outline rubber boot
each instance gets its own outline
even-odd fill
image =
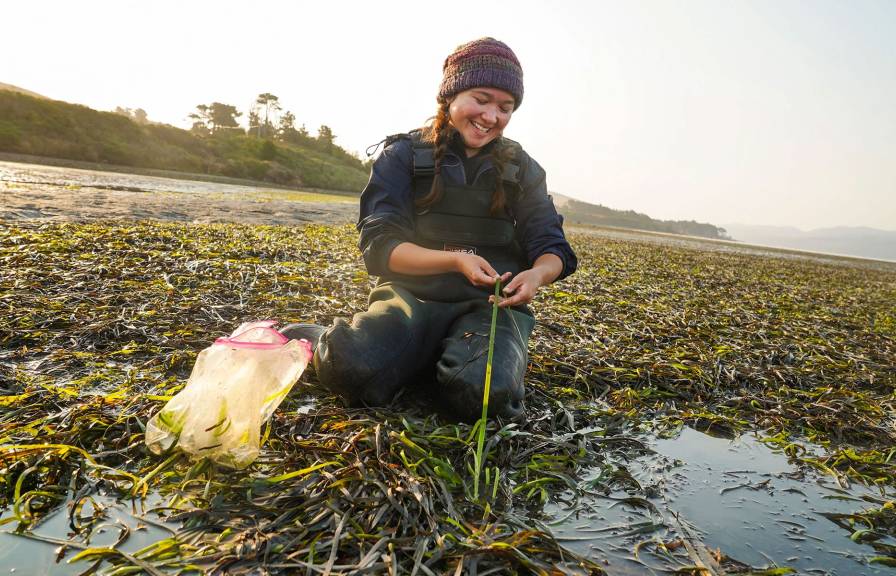
[[[321,336],[326,331],[326,327],[320,325],[309,323],[292,323],[282,328],[278,331],[289,339],[305,339],[311,344],[312,352],[316,350]]]

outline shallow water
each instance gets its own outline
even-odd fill
[[[235,222],[271,225],[303,225],[309,223],[342,224],[357,221],[357,197],[350,194],[328,193],[189,180],[173,178],[6,162],[0,162],[0,221],[30,220],[34,221],[153,220],[188,222]]]
[[[855,484],[843,490],[832,479],[801,471],[783,456],[748,434],[733,440],[715,438],[686,427],[675,439],[639,438],[653,450],[652,454],[614,463],[617,468],[626,469],[642,489],[592,494],[578,503],[585,511],[572,516],[559,505],[546,506],[547,527],[567,548],[601,563],[611,576],[667,572],[694,562],[681,548],[674,557],[656,552],[655,542],[674,543],[685,539],[704,552],[718,550],[732,558],[755,567],[791,567],[801,574],[841,576],[896,574],[896,569],[868,562],[876,554],[872,547],[850,540],[850,533],[824,517],[822,513],[852,513],[872,506],[862,496],[881,500],[880,491]],[[123,525],[130,529],[128,539],[118,548],[130,553],[170,536],[162,521],[152,513],[144,517],[141,512],[163,504],[156,495],[144,502],[117,501],[110,496],[94,495],[94,500],[106,509],[106,517],[89,542],[89,546],[113,546]],[[12,534],[12,524],[0,530],[0,572],[5,573],[66,575],[82,573],[92,562],[67,563],[79,550],[71,547],[57,562],[58,545]],[[60,506],[31,532],[37,536],[66,540],[71,532],[67,506]],[[599,477],[602,472],[595,470],[583,480],[585,485]],[[91,515],[89,504],[81,516]]]
[[[38,540],[43,537],[49,540],[67,540],[72,531],[69,522],[69,509],[67,505],[62,505],[44,519],[28,534],[32,536],[12,533],[13,529],[6,526],[0,533],[0,572],[10,574],[65,576],[84,573],[95,561],[87,559],[69,563],[82,549],[69,546],[63,551],[58,543]],[[114,546],[119,539],[123,529],[127,529],[127,539],[115,548],[126,553],[132,553],[172,535],[176,526],[165,529],[164,524],[158,517],[144,518],[140,515],[140,508],[148,508],[147,503],[131,505],[125,502],[116,501],[113,497],[94,494],[92,499],[106,511],[105,518],[97,526],[88,542],[78,538],[75,542],[93,547]],[[88,503],[80,514],[86,516],[95,512]]]
[[[33,184],[47,184],[59,186],[75,186],[114,190],[153,192],[170,192],[194,194],[210,193],[240,195],[256,192],[257,188],[250,186],[228,184],[132,174],[79,169],[74,168],[4,162],[0,162],[0,181]]]
[[[591,496],[585,502],[593,511],[555,523],[550,529],[566,544],[578,552],[604,561],[610,575],[643,573],[651,568],[659,571],[670,566],[662,556],[649,553],[655,546],[641,546],[637,560],[633,551],[639,542],[654,540],[668,542],[685,537],[754,567],[778,566],[794,568],[799,574],[850,575],[896,574],[896,569],[868,562],[878,555],[871,546],[852,541],[851,534],[821,514],[826,513],[852,513],[875,506],[861,497],[882,499],[878,489],[855,485],[841,489],[833,479],[802,472],[782,455],[748,434],[733,440],[715,438],[686,427],[676,438],[647,440],[655,453],[623,464],[641,486],[655,510],[620,502],[627,494],[616,492]],[[556,507],[550,512],[560,520],[564,511]],[[881,542],[896,544],[893,538]],[[894,498],[892,491],[884,499]]]

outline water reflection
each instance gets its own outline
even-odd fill
[[[135,508],[108,495],[94,494],[79,514],[82,518],[96,517],[96,524],[81,533],[89,533],[89,539],[74,537],[69,516],[70,505],[59,506],[36,526],[25,534],[16,534],[12,532],[14,524],[8,524],[5,531],[0,531],[0,570],[10,574],[66,576],[85,573],[96,560],[86,559],[71,563],[68,562],[85,547],[93,548],[111,546],[126,553],[133,553],[161,540],[169,538],[177,528],[173,525],[167,527],[155,514],[150,518],[142,518],[140,510],[148,507],[152,502],[134,503]],[[70,545],[62,546],[57,542],[71,539]]]
[[[842,490],[833,479],[802,471],[750,434],[732,440],[715,438],[686,427],[673,439],[654,439],[648,443],[656,454],[614,464],[628,471],[640,486],[640,490],[612,490],[587,496],[586,503],[591,512],[564,518],[564,511],[558,508],[548,510],[556,521],[550,528],[563,542],[578,552],[604,561],[609,575],[632,574],[667,570],[718,550],[733,559],[757,567],[774,566],[791,567],[801,574],[857,575],[895,574],[896,570],[868,561],[877,554],[872,547],[851,540],[851,534],[824,516],[828,513],[852,513],[872,507],[883,498],[878,489],[855,485]],[[607,472],[597,470],[587,479],[597,486],[596,479]],[[896,545],[896,539],[890,538],[882,542]],[[892,499],[895,494],[889,493],[882,499]],[[716,558],[706,558],[710,565]]]
[[[132,174],[108,172],[61,167],[4,162],[0,162],[0,181],[14,183],[43,184],[58,186],[73,186],[103,189],[142,192],[169,192],[193,194],[210,193],[239,196],[257,192],[257,187]]]

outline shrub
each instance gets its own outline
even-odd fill
[[[0,120],[0,150],[11,151],[18,151],[17,147],[19,143],[21,133],[19,129],[14,125],[8,122]]]

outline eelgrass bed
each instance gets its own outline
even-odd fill
[[[534,305],[539,322],[530,352],[526,425],[489,422],[479,500],[473,497],[474,429],[439,415],[411,391],[387,409],[346,410],[306,375],[272,418],[260,459],[246,471],[236,472],[189,461],[177,454],[155,458],[143,446],[146,419],[183,386],[198,352],[243,321],[268,318],[325,323],[363,309],[371,283],[360,260],[352,227],[72,223],[64,224],[0,224],[0,523],[5,531],[46,542],[46,553],[87,572],[164,574],[202,572],[293,574],[368,573],[603,573],[602,559],[577,556],[552,536],[545,506],[561,507],[573,516],[590,491],[615,496],[621,505],[650,510],[652,494],[629,475],[624,462],[647,452],[640,434],[673,435],[684,425],[725,436],[755,430],[801,465],[838,479],[892,488],[896,483],[896,271],[608,239],[583,233],[571,236],[581,262],[576,275],[543,291]],[[751,569],[717,551],[709,555],[694,532],[657,521],[651,546],[667,570],[684,573],[745,572]],[[834,519],[875,549],[881,563],[896,562],[896,549],[885,542],[896,535],[892,501],[860,514]],[[142,550],[125,551],[128,536],[150,524],[162,535]],[[104,503],[111,494],[141,522],[136,527],[112,516]],[[51,537],[39,531],[42,518],[65,514],[69,530]],[[822,452],[806,452],[805,441],[824,447]],[[585,473],[600,469],[599,478],[584,482]],[[103,532],[116,537],[96,545]]]

